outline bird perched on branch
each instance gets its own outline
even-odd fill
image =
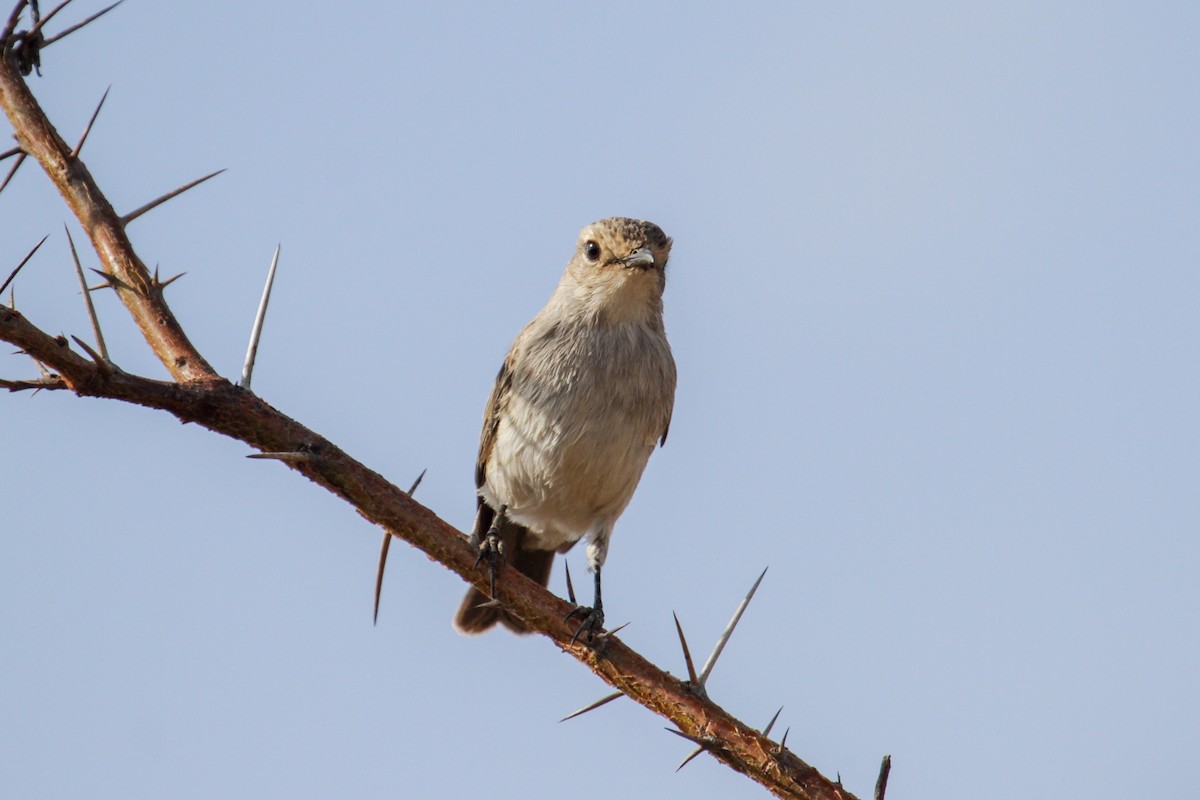
[[[477,510],[472,537],[491,573],[492,599],[472,587],[453,621],[461,633],[478,634],[500,623],[517,632],[527,632],[523,623],[505,611],[495,591],[496,568],[501,560],[546,586],[554,557],[587,536],[587,561],[594,575],[594,606],[577,610],[583,621],[576,633],[591,637],[604,626],[600,578],[614,525],[629,502],[655,445],[665,443],[673,406],[677,372],[663,326],[662,299],[671,241],[653,222],[611,217],[583,228],[576,250],[549,302],[520,333],[508,351],[486,406],[476,473]]]

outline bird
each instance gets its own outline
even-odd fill
[[[454,627],[463,634],[480,634],[499,623],[517,633],[528,633],[527,625],[506,610],[495,589],[496,566],[502,560],[541,585],[548,584],[555,553],[564,553],[586,536],[586,559],[595,579],[593,606],[575,608],[582,621],[572,641],[584,634],[589,642],[603,627],[601,576],[614,526],[631,499],[653,450],[666,442],[674,405],[677,374],[663,319],[663,294],[672,240],[653,222],[613,216],[584,227],[564,272],[548,302],[520,332],[507,353],[486,404],[475,477],[477,500],[471,539],[491,574],[491,597],[472,586],[455,614]]]

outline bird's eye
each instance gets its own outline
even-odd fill
[[[594,241],[588,241],[585,246],[585,255],[588,260],[594,262],[599,260],[601,252],[600,246]]]

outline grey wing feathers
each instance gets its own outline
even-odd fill
[[[511,351],[500,368],[485,408],[479,451],[475,472],[475,483],[477,490],[485,484],[487,464],[492,453],[502,410],[507,401],[509,390],[511,386],[511,372],[509,367],[512,357]],[[493,521],[493,511],[487,507],[481,496],[477,496],[477,513],[471,540],[479,543]]]

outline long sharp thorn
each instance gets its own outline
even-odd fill
[[[73,0],[64,0],[59,5],[54,8],[34,24],[30,30],[25,34],[27,38],[32,38],[61,10]]]
[[[122,224],[127,226],[131,222],[149,211],[194,187],[222,173],[226,169],[222,169],[192,181],[153,200],[125,215],[121,219]]]
[[[88,267],[90,270],[104,279],[106,284],[94,287],[92,290],[108,287],[114,289],[118,287],[124,288],[128,288],[124,283],[115,276],[100,269]]]
[[[778,752],[781,753],[786,749],[786,742],[788,735],[790,732],[790,727],[786,729],[785,728],[785,732],[779,744],[778,748]]]
[[[43,49],[55,42],[62,39],[89,24],[121,4],[125,0],[118,0],[118,1],[97,12],[80,22],[67,28],[55,35],[44,40],[41,45]]]
[[[375,584],[373,620],[373,625],[377,625],[383,579],[392,537],[391,533],[385,531],[382,542]]]
[[[765,568],[742,601],[719,639],[701,671],[699,678],[700,685],[704,684],[715,665],[724,648],[766,574],[767,568]]]
[[[373,624],[377,624],[380,605],[381,592],[392,536],[390,532],[385,532],[382,543],[375,586],[374,609]],[[407,494],[411,497],[420,484],[427,470],[423,469],[410,487]]]
[[[18,157],[2,182],[0,182],[0,192],[2,192],[7,186],[23,163],[27,156],[26,152],[22,152]]]
[[[597,639],[608,639],[614,637],[617,633],[630,625],[632,621],[628,621],[610,630],[604,632],[596,636]]]
[[[682,761],[677,767],[675,771],[678,772],[685,766],[706,750],[704,746],[699,746]]]
[[[188,273],[184,271],[173,276],[165,280],[160,281],[156,281],[157,286],[160,291],[164,289],[177,280]]]
[[[412,496],[421,483],[427,471],[427,467],[419,474],[411,486],[407,493],[408,493],[410,497]]]
[[[578,605],[575,594],[567,560],[564,557],[564,565],[566,576],[566,582],[569,602],[573,605]]]
[[[782,710],[783,706],[781,706],[775,713],[767,725],[762,732],[762,736],[769,736],[770,732],[777,720]]]
[[[256,356],[278,263],[281,249],[281,245],[277,245],[268,272],[266,281],[252,329],[244,363],[240,386],[245,389],[250,390],[252,377]]]
[[[16,267],[5,281],[0,286],[0,295],[10,285],[20,271],[48,238],[49,233],[37,244],[31,250]],[[15,308],[15,305],[10,306]]]
[[[0,153],[0,161],[4,160],[8,158],[23,152],[21,146],[17,146],[8,150]]]
[[[701,748],[708,748],[711,742],[703,737],[689,734],[673,728],[668,727],[664,727],[664,729],[678,736],[701,746]]]
[[[109,362],[109,356],[96,312],[90,294],[87,290],[86,281],[73,239],[67,227],[64,222],[64,229],[66,233],[77,276],[79,282],[98,349],[105,362]]]
[[[19,0],[10,14],[2,31],[0,31],[0,42],[7,42],[19,21],[22,11],[27,4],[27,0]]]
[[[874,800],[884,800],[889,775],[891,767],[891,755],[884,755],[882,761],[874,792]]]
[[[622,696],[623,693],[618,691],[604,697],[568,715],[559,721],[564,722],[582,715],[598,708]]]
[[[82,134],[78,143],[72,151],[69,157],[72,160],[78,158],[80,152],[86,141],[111,88],[111,84],[106,89],[99,102]]]
[[[100,371],[104,373],[110,372],[111,369],[107,361],[90,346],[78,337],[72,334],[72,339],[80,346],[96,364]]]
[[[695,686],[699,685],[693,662],[687,642],[677,615],[673,612],[675,624],[683,652],[688,673],[689,683]]]
[[[312,454],[307,452],[299,451],[287,451],[283,452],[266,452],[247,455],[246,458],[251,459],[269,459],[278,460],[290,463],[298,463],[308,461],[312,459]]]

